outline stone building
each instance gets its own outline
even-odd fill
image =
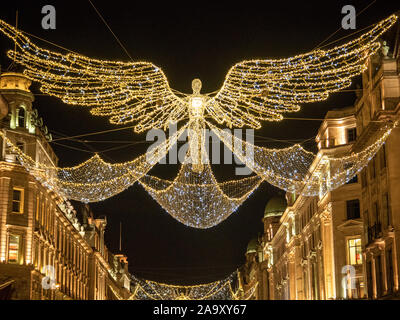
[[[125,298],[130,295],[130,286],[125,279],[129,277],[126,257],[109,253],[104,243],[104,233],[107,219],[94,219],[89,207],[84,205],[78,210],[83,210],[83,221],[79,221],[73,205],[40,183],[26,171],[14,154],[10,152],[2,140],[0,146],[0,285],[9,283],[12,287],[10,299],[106,299]],[[2,73],[0,77],[0,126],[4,135],[34,160],[49,165],[57,165],[58,160],[49,143],[51,136],[36,110],[31,107],[34,97],[29,88],[31,82],[24,75],[17,73]]]
[[[246,254],[246,261],[244,265],[240,268],[239,273],[239,280],[240,288],[243,293],[247,293],[254,288],[256,284],[261,282],[260,275],[260,262],[263,262],[259,255],[262,254],[262,249],[259,243],[259,238],[253,238],[249,243],[247,247]],[[254,300],[258,300],[262,298],[262,295],[260,294],[258,284],[254,293],[250,298]]]
[[[264,233],[258,242],[256,251],[261,249],[263,253],[256,259],[246,254],[246,262],[250,258],[256,261],[244,274],[251,275],[259,281],[259,299],[395,299],[399,297],[400,239],[400,131],[398,126],[392,132],[386,142],[365,168],[346,184],[332,191],[325,191],[322,185],[319,196],[309,197],[287,193],[286,200],[271,199],[268,203],[263,221],[264,225]],[[400,119],[400,46],[398,41],[391,41],[393,49],[388,49],[387,43],[383,42],[382,51],[368,60],[368,70],[362,74],[363,90],[357,94],[357,99],[353,107],[329,111],[319,129],[316,139],[318,154],[310,168],[311,172],[318,170],[323,176],[327,170],[323,164],[323,155],[339,155],[346,154],[354,143],[362,143],[368,140],[382,121],[395,121]],[[391,32],[399,32],[399,23]],[[389,32],[388,39],[397,39]]]
[[[368,298],[390,298],[399,294],[400,241],[400,129],[396,127],[381,150],[370,162],[368,166],[361,173],[361,192],[360,199],[364,224],[363,237],[364,243],[363,247],[364,271],[366,278]],[[400,114],[400,50],[398,42],[394,56],[374,57],[370,62],[370,67],[363,77],[364,90],[362,95],[355,105],[357,122],[357,134],[361,135],[368,131],[374,121],[398,119]]]

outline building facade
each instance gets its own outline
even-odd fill
[[[364,271],[368,285],[367,296],[375,299],[388,298],[399,295],[400,238],[400,130],[397,126],[393,131],[386,143],[380,151],[370,162],[368,166],[361,173],[361,189],[360,200],[362,204],[362,214],[364,221],[363,239],[364,243],[363,247]],[[363,77],[364,93],[356,104],[357,129],[361,134],[367,130],[373,120],[389,120],[398,119],[400,112],[400,56],[397,50],[397,57],[391,58],[387,56],[380,60],[376,57],[370,61],[370,67]]]
[[[107,219],[94,219],[89,207],[83,205],[79,209],[84,221],[79,221],[76,209],[67,201],[36,180],[19,162],[18,158],[9,151],[5,143],[1,140],[0,149],[0,286],[5,283],[12,286],[9,299],[108,299],[125,298],[130,295],[130,286],[125,279],[130,278],[127,268],[127,258],[123,255],[111,255],[104,243],[104,233]],[[20,73],[2,73],[0,77],[0,101],[1,129],[4,135],[35,161],[49,165],[57,165],[58,160],[49,143],[51,136],[36,110],[31,107],[34,97],[29,89],[31,82]]]
[[[264,219],[264,233],[253,246],[253,255],[246,253],[246,265],[253,261],[250,268],[244,267],[243,277],[249,277],[250,273],[255,281],[259,281],[258,299],[308,300],[313,299],[399,299],[400,237],[400,128],[396,127],[377,154],[371,159],[368,165],[346,184],[332,191],[324,191],[315,197],[308,197],[287,193],[285,198],[271,199],[266,208]],[[369,59],[367,71],[362,76],[363,88],[357,95],[355,106],[328,112],[319,129],[316,139],[318,155],[309,171],[319,170],[324,176],[323,155],[335,156],[348,153],[354,143],[366,142],[378,129],[378,124],[384,121],[396,121],[400,119],[400,48],[397,40],[390,51],[385,41],[382,51]]]

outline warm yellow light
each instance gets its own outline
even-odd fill
[[[61,99],[68,104],[95,107],[90,111],[96,115],[109,116],[111,122],[117,124],[136,123],[134,129],[138,133],[154,128],[166,128],[170,122],[177,122],[188,118],[188,98],[192,96],[200,96],[201,82],[196,78],[192,83],[193,95],[178,95],[170,88],[167,78],[160,68],[149,62],[124,62],[93,59],[73,53],[63,54],[40,48],[34,44],[23,33],[0,19],[0,30],[15,42],[17,50],[9,50],[8,56],[27,68],[24,72],[29,78],[42,84],[41,91]],[[267,59],[247,60],[236,64],[229,71],[222,86],[215,96],[206,99],[203,103],[205,113],[221,124],[225,124],[229,127],[243,127],[260,128],[262,120],[276,121],[281,119],[284,112],[294,112],[300,110],[300,104],[326,100],[330,93],[338,91],[351,85],[351,79],[366,70],[366,60],[380,49],[378,38],[397,21],[397,16],[393,15],[373,26],[371,30],[352,41],[328,50],[317,49],[310,52],[285,59]],[[201,101],[196,97],[191,106],[197,111]]]
[[[204,108],[203,99],[202,97],[192,97],[191,100],[191,112],[194,118],[195,117],[203,117],[203,112]]]
[[[141,279],[134,277],[135,291],[128,300],[211,300],[247,300],[252,298],[258,285],[258,283],[253,284],[245,294],[241,291],[240,287],[235,290],[233,288],[233,284],[238,276],[236,271],[227,278],[222,280],[204,284],[188,286],[167,284]]]
[[[9,50],[8,56],[25,67],[25,76],[40,83],[42,92],[59,98],[67,104],[93,107],[92,114],[110,117],[110,122],[117,124],[134,123],[134,132],[142,132],[155,128],[165,129],[169,123],[184,120],[188,121],[181,130],[189,129],[189,146],[187,157],[193,165],[184,162],[177,177],[172,182],[147,175],[149,171],[168,151],[181,135],[182,130],[153,151],[131,161],[119,164],[106,163],[97,155],[77,166],[70,168],[60,168],[41,164],[26,155],[0,132],[2,137],[24,166],[41,182],[66,198],[87,202],[103,200],[125,190],[138,180],[155,199],[172,215],[185,224],[200,228],[213,226],[229,216],[264,180],[289,192],[311,196],[323,194],[347,182],[363,168],[384,143],[394,126],[390,124],[381,128],[374,141],[345,155],[323,158],[317,171],[308,172],[316,156],[298,145],[282,149],[271,149],[258,147],[230,135],[206,120],[210,118],[229,127],[241,127],[260,128],[262,120],[281,121],[284,113],[298,111],[301,104],[325,100],[333,93],[351,85],[351,79],[367,69],[366,61],[380,49],[378,38],[397,21],[397,15],[392,15],[355,40],[328,50],[317,50],[285,59],[262,59],[242,61],[230,69],[221,88],[214,96],[200,94],[201,80],[195,79],[192,83],[193,94],[177,94],[170,87],[166,77],[160,68],[148,62],[128,62],[97,60],[73,53],[63,54],[40,48],[14,27],[0,20],[0,30],[15,42],[16,50]],[[203,132],[207,124],[231,151],[257,175],[253,177],[220,183],[215,178],[208,163]],[[239,151],[234,145],[242,146]],[[247,150],[254,150],[248,155]]]

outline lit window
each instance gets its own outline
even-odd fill
[[[361,238],[355,238],[357,239],[352,239],[348,240],[349,261],[349,264],[352,265],[357,265],[362,264],[362,255]]]
[[[36,201],[36,205],[35,220],[38,221],[39,221],[39,215],[40,205],[40,201],[39,196],[37,196]]]
[[[21,214],[23,213],[24,205],[24,190],[20,188],[13,188],[12,207],[12,212]]]
[[[18,263],[19,261],[20,236],[18,235],[16,235],[10,234],[9,239],[8,258],[8,262],[11,263]]]
[[[269,240],[271,241],[273,237],[273,229],[271,224],[270,223],[269,230]]]

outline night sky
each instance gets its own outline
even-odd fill
[[[202,92],[211,92],[219,89],[229,68],[240,60],[256,58],[284,58],[312,50],[341,26],[341,8],[347,4],[353,4],[359,12],[369,4],[375,2],[357,17],[357,29],[365,27],[381,20],[398,10],[400,6],[386,0],[370,1],[275,1],[212,2],[188,1],[180,3],[169,1],[161,6],[158,1],[92,1],[134,59],[149,61],[163,69],[172,88],[191,94],[191,80],[199,77],[203,83]],[[136,184],[124,192],[108,200],[91,205],[96,217],[106,214],[108,222],[106,237],[107,246],[113,252],[118,252],[120,221],[123,226],[123,238],[122,251],[128,255],[130,271],[140,277],[163,282],[187,284],[202,283],[224,278],[244,262],[247,242],[263,230],[261,220],[267,200],[280,191],[264,182],[239,209],[220,225],[206,230],[193,229],[180,223],[167,214],[140,185]],[[3,2],[0,7],[0,18],[11,24],[15,23],[15,11],[19,10],[19,28],[25,31],[92,58],[129,61],[129,59],[88,1],[16,1]],[[145,134],[139,135],[129,129],[81,138],[77,141],[66,140],[51,144],[60,159],[60,166],[71,166],[86,160],[97,150],[105,160],[112,162],[127,161],[145,152],[150,143],[145,141]],[[55,98],[37,95],[34,104],[54,138],[119,128],[108,123],[108,118],[89,115],[89,108],[65,105]],[[299,120],[285,120],[278,123],[263,122],[263,128],[255,132],[257,145],[277,147],[272,139],[285,140],[277,145],[283,147],[315,137],[321,121]],[[328,110],[352,105],[355,99],[354,91],[333,94],[326,102],[304,105],[301,111],[286,116],[300,118],[323,118]],[[57,14],[56,30],[42,30],[41,25],[41,8],[47,4],[54,4]],[[13,43],[0,34],[0,63],[4,71],[12,62],[6,57],[6,51],[13,48]],[[160,165],[151,173],[163,178],[172,178],[177,174],[178,166]],[[232,166],[213,166],[218,180],[234,179]],[[342,30],[332,37],[327,43],[354,32]],[[39,46],[66,53],[39,40],[33,39]],[[308,150],[316,150],[312,139],[303,144]],[[38,85],[34,84],[31,91],[39,94]]]

